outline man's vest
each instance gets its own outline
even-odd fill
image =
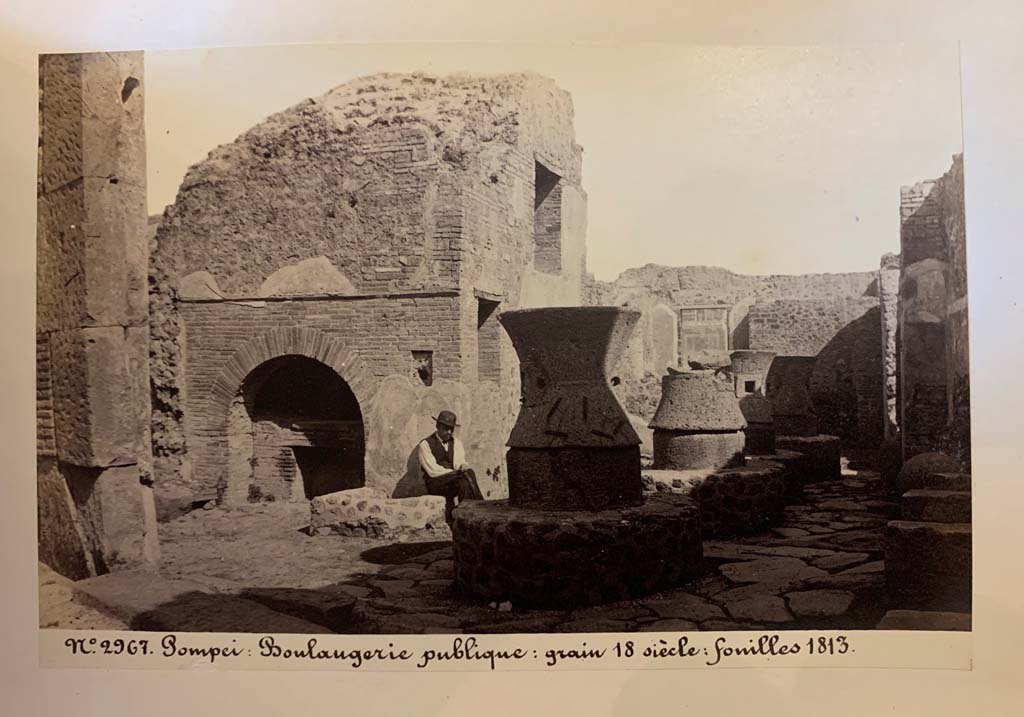
[[[447,451],[435,432],[425,439],[430,449],[435,461],[441,466],[449,470],[454,470],[454,462],[453,458],[454,450],[454,436],[450,442]],[[426,478],[426,472],[422,473]]]

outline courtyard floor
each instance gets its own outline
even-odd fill
[[[804,499],[787,507],[783,524],[762,534],[729,540],[705,540],[706,576],[690,585],[639,600],[574,610],[521,610],[511,604],[494,605],[460,596],[454,590],[450,538],[434,535],[394,542],[329,535],[308,536],[308,506],[303,503],[265,503],[232,510],[198,510],[161,526],[162,560],[158,575],[139,573],[114,580],[91,598],[51,572],[41,574],[40,622],[43,627],[120,627],[185,631],[433,633],[691,631],[695,630],[874,629],[888,608],[884,588],[884,527],[897,513],[897,505],[883,495],[877,472],[845,468],[841,479],[807,485]],[[120,594],[124,607],[111,612],[103,603],[118,602]]]

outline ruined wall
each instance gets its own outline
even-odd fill
[[[802,356],[817,356],[841,330],[869,311],[878,307],[877,297],[847,298],[840,297],[820,300],[780,300],[768,303],[759,303],[752,306],[748,317],[751,349],[775,351],[779,355]]]
[[[142,53],[73,54],[40,57],[40,126],[37,243],[37,338],[38,502],[40,559],[68,577],[80,578],[156,559],[156,536],[151,514],[147,340],[145,156]]]
[[[543,78],[531,75],[479,78],[382,75],[352,82],[269,118],[189,171],[175,204],[167,210],[155,238],[153,262],[154,421],[162,467],[161,490],[198,500],[216,495],[219,471],[225,460],[224,401],[203,408],[209,387],[246,340],[281,327],[301,326],[357,355],[362,375],[354,378],[350,366],[335,367],[358,395],[366,427],[366,482],[403,496],[423,490],[409,459],[416,442],[434,429],[431,417],[444,407],[458,411],[468,459],[476,467],[485,493],[502,493],[504,439],[518,409],[518,370],[511,346],[487,308],[579,303],[584,256],[585,198],[579,186],[580,150],[572,141],[572,110],[568,95]],[[539,160],[561,177],[557,201],[542,219],[548,229],[538,255],[535,249],[535,165]],[[552,266],[555,233],[561,234],[561,267]],[[433,379],[425,383],[416,368],[432,363]]]
[[[652,265],[625,271],[614,283],[600,282],[588,277],[584,292],[587,303],[642,305],[662,303],[678,312],[678,362],[683,363],[703,351],[725,354],[732,349],[757,349],[773,351],[782,356],[820,356],[809,390],[822,420],[822,430],[843,437],[847,444],[876,446],[884,430],[884,399],[879,377],[882,373],[881,322],[878,291],[879,272],[832,274],[755,276],[737,274],[715,267],[669,268]],[[633,350],[618,369],[624,386],[618,391],[631,413],[644,411],[657,404],[658,383],[655,377],[664,374],[664,368],[637,360]],[[638,345],[651,340],[641,323],[632,341]],[[650,414],[636,413],[649,420]]]
[[[752,334],[750,311],[754,305],[778,302],[807,302],[809,326],[786,327],[786,335],[779,334],[779,342],[801,344],[817,343],[822,348],[840,327],[834,327],[831,334],[818,327],[817,305],[851,300],[853,306],[860,306],[863,298],[877,296],[877,272],[795,275],[751,275],[737,274],[722,268],[701,266],[673,267],[647,265],[625,271],[613,282],[604,282],[587,275],[584,282],[583,300],[586,305],[615,305],[644,306],[661,303],[678,313],[678,336],[677,361],[685,364],[689,355],[706,348],[725,353],[731,350],[763,347],[770,336],[764,323]],[[618,368],[632,407],[639,409],[658,400],[644,395],[645,391],[656,390],[658,383],[648,377],[664,374],[664,367],[627,360]],[[652,341],[641,324],[632,340],[636,345]],[[812,333],[810,341],[802,341],[802,335]],[[626,355],[637,355],[635,349]]]
[[[738,274],[723,268],[700,266],[668,267],[650,264],[643,267],[625,270],[614,282],[603,282],[591,279],[587,287],[589,297],[603,297],[605,301],[616,304],[635,296],[650,295],[671,306],[730,304],[764,302],[785,299],[814,300],[874,295],[875,271],[795,275],[756,275]]]
[[[880,377],[882,373],[881,318],[878,297],[852,297],[817,300],[784,300],[752,305],[748,318],[751,349],[772,350],[780,356],[801,356],[816,357],[808,388],[818,417],[818,431],[824,434],[841,436],[845,445],[876,447],[883,436],[884,401]]]
[[[901,260],[899,312],[899,418],[904,460],[916,454],[932,451],[944,451],[967,463],[970,459],[969,368],[966,269],[966,245],[962,156],[955,156],[950,170],[941,178],[901,188]]]

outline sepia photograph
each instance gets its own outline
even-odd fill
[[[972,482],[965,177],[959,47],[949,43],[850,45],[301,45],[40,55],[36,272],[36,445],[40,629],[209,633],[413,635],[864,630],[969,632],[972,628]]]

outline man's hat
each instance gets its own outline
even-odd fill
[[[458,426],[456,414],[447,410],[443,410],[435,417],[435,421],[440,424],[453,428]]]

